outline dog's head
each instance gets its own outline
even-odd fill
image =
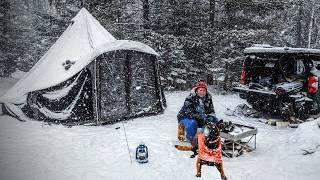
[[[220,120],[218,123],[214,123],[210,122],[206,123],[205,127],[204,125],[204,130],[203,130],[205,138],[205,145],[206,145],[208,149],[212,149],[212,150],[217,148],[219,144],[220,134],[220,130],[221,128],[219,127],[220,123]],[[222,123],[223,125],[223,122]]]

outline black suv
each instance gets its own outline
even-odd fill
[[[320,109],[320,94],[318,81],[320,76],[320,50],[316,49],[279,47],[273,47],[269,45],[255,45],[251,47],[244,49],[245,58],[240,83],[238,87],[234,87],[234,91],[239,92],[241,98],[246,99],[249,104],[256,110],[280,115],[284,118],[295,117],[301,119],[305,119],[314,114],[318,114]]]

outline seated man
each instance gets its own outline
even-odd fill
[[[179,125],[178,126],[178,139],[182,142],[185,138],[184,134],[186,131],[186,137],[191,143],[196,133],[198,128],[202,128],[205,121],[216,121],[214,108],[211,94],[207,91],[208,87],[205,81],[199,80],[193,87],[189,96],[185,100],[184,104],[177,116]]]

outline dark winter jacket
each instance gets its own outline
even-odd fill
[[[196,95],[195,91],[193,89],[188,97],[186,98],[183,106],[179,112],[177,116],[179,122],[183,119],[185,118],[194,119],[197,121],[198,125],[198,127],[203,127],[205,119],[201,114],[201,113],[197,111],[197,107],[200,106],[200,102],[199,101],[200,97]],[[206,96],[203,99],[204,107],[204,111],[205,115],[212,114],[216,113],[215,112],[212,100],[212,97],[210,93],[208,92]]]

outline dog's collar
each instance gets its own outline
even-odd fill
[[[216,136],[218,137],[214,140],[213,141],[209,140],[210,143],[217,143],[219,141],[220,137],[221,136]]]

